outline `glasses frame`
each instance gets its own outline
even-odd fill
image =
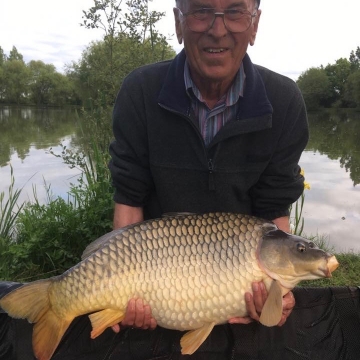
[[[245,10],[244,13],[246,13],[251,16],[251,20],[248,27],[244,30],[240,31],[235,31],[229,30],[229,29],[226,23],[226,17],[225,19],[226,12],[217,12],[215,11],[213,14],[213,19],[206,30],[200,31],[193,30],[188,24],[187,17],[194,14],[198,11],[203,9],[210,10],[215,10],[214,8],[203,8],[192,11],[190,11],[186,13],[182,13],[182,12],[178,7],[179,15],[186,19],[186,23],[189,29],[193,32],[199,33],[203,33],[209,31],[213,26],[216,19],[216,17],[222,17],[224,25],[227,30],[232,33],[241,33],[245,32],[250,28],[253,23],[253,19],[257,16],[258,12],[258,8],[256,8],[252,14],[250,11]]]

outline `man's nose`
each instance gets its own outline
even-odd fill
[[[214,18],[210,27],[208,31],[210,33],[217,36],[222,36],[226,34],[228,32],[225,21],[224,13],[218,12],[219,13],[214,13]]]

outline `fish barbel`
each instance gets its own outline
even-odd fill
[[[301,237],[285,233],[269,221],[246,215],[227,213],[179,214],[134,224],[104,235],[86,248],[82,261],[59,276],[26,284],[3,297],[0,301],[0,306],[12,317],[25,318],[33,324],[33,347],[35,356],[40,360],[50,360],[67,328],[75,317],[88,313],[92,324],[91,338],[98,337],[106,328],[123,321],[128,301],[132,298],[140,298],[149,305],[158,325],[169,329],[189,330],[181,339],[182,354],[192,354],[203,343],[215,325],[224,323],[233,317],[246,317],[245,292],[251,292],[251,282],[263,281],[268,291],[268,296],[259,321],[266,326],[274,326],[280,321],[282,313],[282,297],[302,280],[329,277],[339,264],[335,257],[318,248],[311,242]]]

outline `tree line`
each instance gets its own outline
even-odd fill
[[[169,59],[175,56],[175,52],[169,45],[166,38],[156,30],[156,24],[166,14],[161,12],[149,11],[147,0],[129,0],[125,10],[114,0],[97,0],[88,11],[83,11],[82,26],[89,29],[99,28],[104,31],[103,40],[90,43],[79,60],[66,65],[64,74],[58,72],[54,65],[35,60],[25,63],[22,53],[14,46],[8,55],[4,51],[0,45],[0,103],[7,104],[25,104],[57,106],[70,105],[88,105],[89,99],[93,102],[99,102],[103,105],[111,105],[124,77],[134,68],[149,63]]]
[[[307,106],[308,110],[316,110],[320,108],[360,108],[360,46],[355,51],[351,51],[349,59],[343,58],[338,59],[335,63],[324,66],[310,68],[301,74],[298,79],[297,83],[302,93]]]
[[[46,64],[42,61],[32,60],[26,64],[21,54],[14,45],[8,56],[5,53],[0,45],[0,103],[11,104],[57,105],[72,104],[76,104],[78,99],[74,91],[73,85],[67,76],[57,72],[55,66],[51,64]]]

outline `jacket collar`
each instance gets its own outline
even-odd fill
[[[273,109],[267,96],[265,86],[259,72],[251,61],[249,56],[246,54],[243,60],[244,68],[246,76],[246,81],[244,95],[240,100],[240,104],[239,111],[237,115],[237,120],[252,118],[272,114]],[[186,56],[183,49],[174,59],[171,63],[166,76],[164,84],[158,98],[158,102],[163,106],[172,110],[183,114],[189,117],[191,110],[191,103],[189,98],[186,93],[184,78],[184,68]]]

